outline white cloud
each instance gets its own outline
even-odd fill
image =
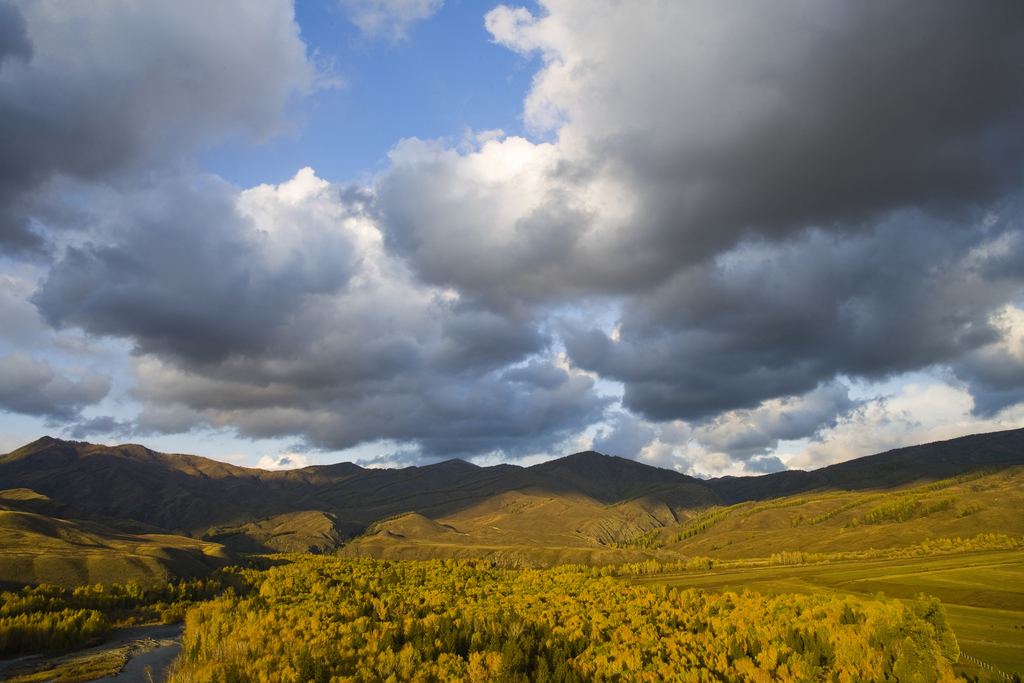
[[[256,465],[257,468],[267,470],[282,470],[299,469],[312,466],[320,465],[321,463],[315,459],[300,453],[283,453],[275,456],[264,456],[260,458]]]
[[[407,37],[407,32],[414,23],[430,18],[443,6],[444,0],[338,0],[340,5],[346,10],[352,23],[359,27],[364,34],[370,37],[385,37],[396,41]]]

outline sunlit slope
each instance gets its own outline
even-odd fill
[[[765,557],[786,552],[830,553],[904,547],[940,538],[971,538],[983,533],[999,533],[1020,537],[1024,532],[1024,467],[1015,467],[986,474],[986,469],[971,475],[894,490],[875,489],[853,492],[838,491],[802,494],[763,502],[750,502],[709,511],[694,521],[660,533],[658,537],[668,548],[691,555],[703,555],[727,559]]]
[[[359,528],[342,522],[334,514],[318,511],[298,511],[279,515],[243,524],[209,527],[201,538],[224,544],[239,552],[250,553],[297,553],[310,552],[317,553],[328,552],[340,547],[350,538],[345,530],[354,531]]]
[[[134,582],[145,587],[179,577],[190,578],[207,575],[213,569],[240,562],[239,558],[220,545],[166,534],[137,534],[123,533],[92,521],[75,518],[75,511],[24,489],[0,492],[0,589],[8,590],[45,583],[71,588],[80,585],[105,584]],[[27,508],[55,507],[70,520],[52,517],[27,510]]]
[[[365,535],[346,549],[348,555],[400,559],[457,558],[486,557],[503,566],[545,567],[568,563],[613,564],[641,561],[656,556],[649,550],[614,547],[647,533],[672,526],[713,504],[717,498],[699,487],[690,493],[691,508],[673,507],[661,500],[649,497],[608,505],[579,493],[557,493],[533,488],[502,493],[467,509],[433,520],[413,513],[370,526]],[[670,550],[660,554],[667,558],[676,556]]]

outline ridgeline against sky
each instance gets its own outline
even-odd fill
[[[412,464],[450,458],[532,462],[590,448],[696,474],[751,473],[827,464],[905,444],[1024,425],[1024,5],[1017,2],[829,3],[606,2],[553,0],[526,7],[432,0],[228,0],[220,2],[0,0],[0,450],[8,451],[45,433],[96,441],[131,441],[267,467],[353,459],[366,464]]]

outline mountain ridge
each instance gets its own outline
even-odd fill
[[[975,435],[888,451],[807,472],[796,470],[758,476],[705,480],[620,457],[585,451],[528,467],[505,465],[482,467],[458,459],[403,469],[369,469],[347,462],[279,471],[248,468],[193,455],[164,454],[133,443],[111,447],[45,437],[0,457],[1,487],[29,489],[96,519],[118,520],[224,544],[241,552],[334,552],[377,522],[410,512],[460,531],[459,542],[489,547],[495,539],[508,546],[523,538],[538,546],[597,550],[630,545],[636,539],[683,523],[711,508],[820,490],[852,490],[901,487],[914,482],[951,476],[980,467],[1024,464],[1024,429]],[[390,540],[429,544],[431,524],[419,524],[408,534],[392,529]]]

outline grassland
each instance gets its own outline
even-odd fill
[[[882,560],[865,559],[805,565],[747,566],[737,563],[725,564],[710,570],[633,577],[632,583],[703,589],[716,592],[748,590],[770,595],[838,593],[870,598],[880,593],[891,598],[913,598],[922,593],[939,598],[946,606],[948,617],[963,652],[988,663],[1007,673],[1024,670],[1024,549]]]
[[[220,545],[168,534],[128,534],[88,520],[56,518],[23,510],[26,500],[38,504],[50,503],[47,498],[26,490],[0,491],[0,590],[17,590],[27,585],[50,584],[70,589],[83,585],[125,583],[133,582],[145,586],[164,583],[176,577],[192,578],[209,574],[212,570],[241,562],[239,558]]]
[[[675,527],[661,530],[659,538],[668,549],[689,555],[710,556],[721,559],[764,557],[783,552],[830,553],[904,547],[920,543],[929,538],[972,538],[982,533],[998,532],[1019,537],[1024,534],[1024,466],[995,471],[982,470],[955,478],[939,481],[919,480],[902,488],[855,491],[823,490],[761,502],[749,502],[710,510]]]

